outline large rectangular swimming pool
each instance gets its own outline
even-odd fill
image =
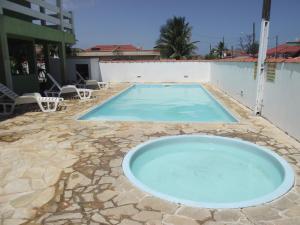
[[[157,84],[153,85],[143,84],[137,84],[93,109],[78,119],[81,120],[131,121],[162,121],[185,122],[238,122],[226,109],[213,98],[211,94],[207,91],[199,84]]]

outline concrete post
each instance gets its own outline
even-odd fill
[[[74,16],[72,11],[69,11],[71,15],[70,24],[71,22],[72,28],[72,34],[75,35],[75,29],[74,20]]]
[[[62,83],[65,83],[67,81],[66,70],[66,56],[65,43],[63,40],[60,44],[59,42],[59,53],[61,72],[61,77]]]
[[[64,20],[63,17],[64,19],[63,14],[63,0],[56,0],[56,5],[59,9],[58,17],[60,20],[60,30],[63,31],[64,29],[64,23],[63,25]]]
[[[258,57],[257,70],[257,77],[258,79],[256,97],[256,103],[254,111],[255,116],[256,115],[261,115],[263,104],[264,85],[265,81],[265,63],[268,44],[269,28],[270,12],[271,4],[271,0],[264,0],[263,7],[262,18],[261,27],[260,40]]]
[[[1,29],[0,30],[0,70],[1,74],[3,77],[1,80],[5,81],[6,86],[7,86],[11,89],[13,89],[13,85],[12,81],[11,72],[10,62],[8,45],[7,36],[5,32]],[[3,26],[2,23],[1,14],[0,17],[0,27]]]

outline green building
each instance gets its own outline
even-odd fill
[[[73,45],[75,41],[73,18],[72,12],[63,10],[62,5],[62,0],[56,0],[56,4],[50,3],[44,0],[0,0],[0,83],[4,84],[16,92],[20,94],[27,92],[42,92],[46,85],[45,72],[58,71],[59,77],[55,77],[62,83],[66,80],[66,52],[69,46]]]

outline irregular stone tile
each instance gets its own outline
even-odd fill
[[[287,218],[279,220],[275,220],[273,223],[276,225],[299,225],[300,223],[300,216],[298,215],[297,217]]]
[[[159,211],[167,213],[172,213],[176,211],[177,205],[176,204],[165,201],[162,200],[154,197],[144,197],[137,206],[137,208],[142,209],[150,209]]]
[[[109,200],[116,196],[118,193],[114,191],[110,190],[106,190],[96,195],[96,198],[100,201],[104,202]]]
[[[41,192],[37,196],[31,203],[31,205],[35,207],[39,207],[45,204],[53,198],[55,192],[55,188],[53,187],[54,186],[47,188]]]
[[[24,223],[25,222],[27,221],[24,219],[5,219],[2,224],[5,225],[19,225]]]
[[[17,208],[14,212],[14,213],[11,218],[14,219],[29,219],[33,217],[35,215],[36,211],[32,209],[26,208]]]
[[[16,208],[24,207],[30,205],[31,202],[35,199],[36,199],[40,192],[40,191],[36,192],[31,192],[27,194],[26,193],[16,198],[10,202],[11,205]]]
[[[78,172],[75,172],[71,174],[67,182],[67,189],[74,189],[76,187],[87,186],[91,184],[91,180],[89,178],[82,174]]]
[[[108,216],[113,218],[118,219],[122,216],[130,216],[134,215],[138,213],[138,210],[136,209],[131,205],[126,205],[124,206],[120,206],[118,207],[105,209],[100,211],[101,214],[105,216]]]
[[[72,196],[72,191],[68,190],[70,191],[65,191],[64,193],[64,197],[67,198],[71,198]]]
[[[171,215],[167,216],[167,217],[163,219],[163,224],[170,225],[199,225],[196,221],[187,217],[178,216],[174,215]]]
[[[32,190],[28,179],[14,179],[14,180],[5,185],[4,189],[4,193],[8,194],[15,193],[22,193],[27,192]]]
[[[300,216],[300,205],[295,205],[295,206],[289,208],[284,212],[284,216],[285,215],[289,217],[293,217]]]
[[[200,208],[196,208],[184,206],[182,206],[177,212],[176,214],[179,215],[189,217],[195,219],[195,220],[204,221],[212,217],[210,210],[208,209]]]
[[[114,203],[113,205],[112,201],[107,201],[109,202],[105,202],[104,205],[104,209],[114,207]]]
[[[142,211],[132,217],[132,219],[139,221],[145,222],[151,220],[161,220],[162,216],[162,213],[153,211]]]
[[[50,166],[46,168],[44,175],[44,179],[47,185],[49,186],[53,185],[58,181],[61,171],[62,170],[58,168],[53,166]]]
[[[123,192],[121,193],[116,197],[112,200],[118,205],[135,204],[139,202],[146,194],[142,192],[135,189],[134,189],[129,192]]]
[[[219,210],[214,213],[214,219],[218,221],[231,222],[238,221],[239,219],[244,217],[244,216],[240,211],[239,209],[226,209],[222,210]]]
[[[150,220],[152,221],[148,221],[144,224],[147,225],[163,225],[161,220]]]
[[[81,197],[85,200],[83,201],[90,202],[94,201],[94,198],[93,193],[84,193],[86,194],[82,194]]]
[[[295,203],[290,200],[284,196],[285,197],[283,197],[280,199],[273,202],[272,202],[270,206],[280,210],[282,210],[296,206],[295,205]]]
[[[45,171],[45,168],[39,167],[30,167],[32,168],[28,168],[24,174],[24,177],[34,179],[39,179],[43,178],[43,175]]]
[[[45,222],[52,222],[60,220],[64,220],[81,219],[83,217],[81,213],[61,213],[63,214],[52,215],[45,219]]]
[[[123,159],[121,158],[117,158],[119,159],[114,159],[110,161],[109,166],[112,167],[117,167],[121,166],[122,162]]]
[[[266,206],[261,206],[263,207],[255,207],[247,208],[243,209],[244,213],[248,215],[251,219],[251,220],[260,221],[262,220],[265,221],[280,219],[281,217],[278,212],[274,209]]]
[[[143,225],[141,223],[127,219],[125,219],[121,221],[122,222],[118,224],[120,225]]]
[[[80,209],[80,206],[79,205],[74,203],[74,204],[71,205],[66,208],[65,207],[65,211],[74,211]]]
[[[104,184],[108,183],[111,184],[115,182],[115,178],[111,177],[101,177],[100,182],[99,180],[99,184]]]
[[[47,183],[45,183],[43,179],[31,179],[31,186],[33,190],[46,189],[44,188],[48,187]]]
[[[91,218],[93,221],[98,222],[102,224],[109,224],[105,219],[103,216],[98,213],[94,214]]]

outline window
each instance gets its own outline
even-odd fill
[[[9,38],[8,41],[9,53],[10,59],[11,71],[12,75],[16,76],[20,76],[29,75],[35,74],[34,57],[34,51],[33,42],[24,40],[14,39]]]
[[[88,64],[76,64],[76,71],[79,72],[82,77],[86,80],[90,79],[89,78],[89,69]]]

